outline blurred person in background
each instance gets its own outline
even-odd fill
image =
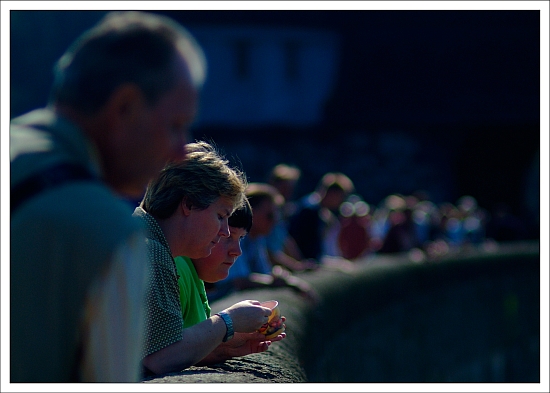
[[[297,167],[281,163],[272,168],[268,177],[267,183],[276,188],[283,197],[284,201],[280,207],[279,219],[268,238],[268,247],[272,253],[283,252],[287,255],[297,260],[301,260],[302,256],[298,247],[294,239],[288,234],[288,219],[296,211],[296,202],[293,200],[296,186],[301,176],[301,170]]]
[[[294,197],[296,187],[301,177],[301,170],[296,166],[280,163],[272,168],[268,176],[267,183],[276,188],[283,197],[284,201],[282,208],[282,213],[281,220],[284,221],[296,211],[296,204]]]
[[[242,301],[220,312],[186,328],[180,300],[180,290],[175,258],[182,255],[184,264],[180,266],[183,280],[192,280],[194,266],[191,259],[208,257],[221,239],[227,239],[230,235],[228,221],[230,215],[244,203],[245,175],[236,168],[232,168],[213,146],[205,142],[186,144],[186,160],[170,163],[148,185],[141,205],[135,209],[134,216],[141,220],[147,229],[147,249],[151,264],[151,285],[146,297],[146,310],[143,361],[143,371],[145,377],[184,369],[196,364],[212,364],[229,358],[267,350],[271,342],[257,331],[266,321],[272,311],[268,308],[260,306],[260,302],[253,300]],[[234,332],[243,333],[233,339]]]
[[[133,382],[139,380],[144,295],[147,283],[147,256],[143,242],[142,228],[131,216],[131,210],[119,196],[138,196],[167,160],[183,158],[190,124],[195,117],[199,91],[206,75],[203,52],[186,30],[170,19],[141,12],[112,12],[76,40],[56,64],[54,84],[49,105],[13,119],[10,128],[11,189],[10,342],[10,382]]]
[[[416,224],[418,240],[419,240],[420,244],[424,245],[432,240],[435,236],[435,231],[439,217],[437,210],[437,206],[432,202],[428,200],[421,200],[415,205],[413,213],[413,220]]]
[[[253,216],[253,224],[248,235],[241,242],[242,254],[230,270],[227,278],[215,284],[216,292],[211,296],[224,296],[233,292],[256,288],[269,287],[288,287],[315,301],[317,296],[314,290],[308,283],[292,274],[288,269],[276,264],[277,262],[271,259],[267,246],[267,237],[273,228],[277,220],[278,208],[283,200],[281,194],[273,187],[266,183],[250,183],[247,188],[246,195],[252,208]]]
[[[268,184],[274,187],[280,194],[282,198],[278,201],[277,208],[276,222],[266,239],[269,254],[274,263],[285,267],[291,271],[315,270],[319,265],[312,260],[303,259],[300,251],[295,241],[288,232],[288,219],[296,209],[296,203],[292,200],[296,185],[300,178],[301,172],[299,168],[282,163],[272,168],[268,177]]]
[[[341,252],[338,248],[337,236],[340,230],[340,224],[337,216],[340,206],[354,190],[353,182],[345,174],[337,172],[329,172],[322,177],[315,191],[302,199],[297,211],[289,220],[289,232],[296,242],[303,257],[315,260],[320,264],[323,256],[341,257]]]
[[[457,208],[461,214],[461,218],[463,235],[463,244],[475,245],[483,242],[486,237],[486,224],[488,216],[487,212],[479,206],[476,199],[469,195],[464,195],[457,200]]]
[[[343,257],[350,260],[357,260],[368,255],[373,251],[371,241],[371,224],[370,207],[358,194],[352,194],[346,201],[341,204],[339,211],[341,227],[338,237],[338,245]]]
[[[382,253],[405,252],[415,249],[424,251],[431,257],[440,257],[450,252],[458,252],[465,249],[465,247],[484,244],[487,240],[486,229],[488,213],[478,205],[474,197],[467,195],[460,197],[455,205],[449,202],[443,202],[438,205],[427,199],[419,199],[415,194],[406,196],[401,194],[393,194],[388,196],[374,214],[375,220],[375,233],[382,245],[376,252]]]
[[[463,237],[464,237],[460,211],[454,203],[446,202],[441,204],[440,208],[442,212],[442,218],[440,223],[442,228],[442,232],[445,240],[452,248],[458,248],[463,242]]]
[[[388,217],[389,229],[385,235],[381,246],[378,253],[396,253],[409,251],[415,248],[420,248],[422,245],[419,239],[417,229],[413,215],[417,200],[414,196],[410,196],[406,197],[397,195],[393,195],[389,205],[390,209]]]

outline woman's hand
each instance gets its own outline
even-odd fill
[[[266,323],[271,313],[271,309],[266,307],[261,306],[259,301],[253,300],[245,300],[240,302],[239,302],[224,310],[231,317],[233,324],[233,328],[236,333],[251,333],[257,330],[265,323]]]
[[[282,333],[275,337],[269,340],[266,340],[264,335],[258,332],[251,333],[236,333],[232,339],[220,345],[200,362],[195,365],[202,366],[214,364],[222,362],[236,357],[240,357],[255,353],[264,352],[268,350],[272,342],[280,341],[286,337],[286,333]]]
[[[286,337],[286,333],[282,333],[276,337],[269,340],[266,340],[264,335],[257,332],[251,333],[236,333],[232,339],[220,345],[217,349],[223,352],[228,358],[244,356],[254,353],[257,353],[267,351],[272,342],[279,341]]]

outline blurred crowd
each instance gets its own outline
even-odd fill
[[[250,183],[249,191],[262,186],[272,194],[266,228],[263,208],[254,208],[254,225],[262,221],[263,232],[259,237],[265,238],[266,258],[273,271],[266,269],[259,273],[277,276],[284,272],[287,278],[297,272],[322,267],[345,269],[354,263],[376,255],[399,253],[408,253],[412,260],[435,259],[473,247],[478,247],[488,250],[495,249],[500,242],[523,240],[530,238],[526,223],[511,213],[506,204],[500,204],[490,211],[480,206],[474,196],[464,195],[455,202],[435,203],[424,190],[407,195],[396,193],[387,196],[378,204],[367,203],[356,191],[353,181],[341,172],[328,172],[323,176],[315,190],[300,198],[295,198],[295,190],[301,176],[301,171],[298,167],[281,163],[273,168],[264,183]],[[229,278],[207,288],[210,300],[215,300],[236,290],[245,289],[231,286],[231,273]],[[235,265],[247,263],[251,259],[247,252],[247,247],[243,247],[242,257],[235,261]],[[274,285],[275,278],[260,280],[262,285]],[[248,192],[248,198],[253,202],[255,192]],[[290,285],[283,282],[278,285]]]

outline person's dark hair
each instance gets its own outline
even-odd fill
[[[169,18],[160,15],[132,11],[128,12],[110,12],[94,27],[83,34],[58,61],[54,69],[55,80],[50,97],[50,104],[67,105],[83,113],[92,114],[102,107],[116,88],[124,83],[135,83],[143,92],[150,105],[154,105],[160,97],[172,87],[175,79],[175,61],[179,53],[187,62],[192,81],[198,89],[204,80],[205,68],[204,54],[192,36],[181,26]]]
[[[249,233],[253,223],[253,217],[252,208],[247,198],[244,198],[243,205],[239,208],[229,217],[228,221],[228,225],[231,227],[245,229]]]

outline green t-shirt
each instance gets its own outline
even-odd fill
[[[211,312],[206,293],[204,283],[198,276],[195,268],[190,258],[179,256],[174,259],[176,265],[178,276],[178,282],[184,327],[187,328],[205,320],[210,317]]]

